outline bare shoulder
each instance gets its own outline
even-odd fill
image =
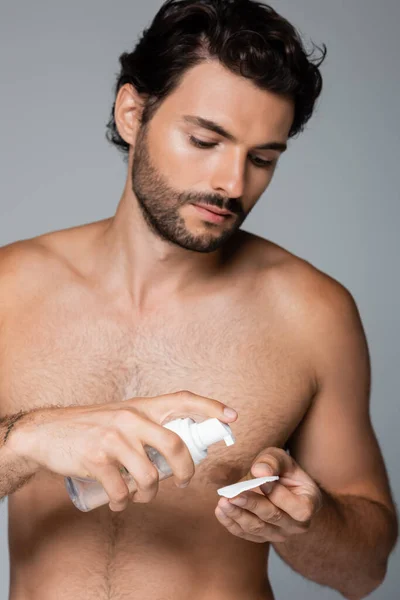
[[[275,243],[256,236],[250,236],[248,240],[250,249],[249,256],[257,256],[258,271],[261,275],[260,279],[261,297],[272,298],[276,309],[284,314],[298,330],[302,328],[306,331],[311,331],[316,335],[323,335],[339,326],[346,327],[359,324],[359,312],[354,298],[350,291],[338,280],[319,269],[308,261],[294,254]]]
[[[48,295],[55,289],[64,283],[70,283],[80,277],[74,261],[74,256],[79,254],[90,242],[98,224],[91,224],[52,232],[29,239],[14,242],[0,248],[0,320],[4,319],[8,312],[14,314],[31,302],[40,300],[43,296]]]
[[[34,238],[25,240],[14,242],[0,248],[0,283],[2,291],[1,297],[4,301],[4,296],[17,290],[20,284],[25,283],[27,290],[32,285],[38,284],[46,274],[46,265],[51,261],[52,255],[51,251],[37,239]]]
[[[0,248],[0,323],[3,323],[12,316],[18,315],[33,299],[42,296],[46,289],[54,285],[54,279],[52,283],[51,273],[60,270],[56,259],[46,247],[33,239],[15,242]]]

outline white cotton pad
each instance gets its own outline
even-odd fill
[[[217,491],[218,494],[227,498],[232,498],[238,495],[243,492],[256,488],[265,483],[275,481],[280,478],[277,476],[267,476],[263,477],[236,483],[219,489]]]

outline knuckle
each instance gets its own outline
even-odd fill
[[[108,457],[106,452],[101,447],[90,453],[90,463],[91,463],[96,466],[103,466],[107,464],[108,462]]]
[[[159,479],[157,470],[154,467],[145,471],[140,478],[138,482],[138,486],[143,490],[149,490],[153,488],[157,485]]]
[[[264,524],[261,522],[256,522],[258,523],[254,523],[248,526],[248,532],[251,534],[255,535],[259,534],[263,531],[264,527]]]
[[[186,447],[183,441],[176,433],[172,432],[166,432],[164,446],[166,450],[171,454],[177,454],[183,451]]]
[[[122,424],[120,425],[125,424],[135,418],[134,412],[126,408],[122,408],[117,410],[115,415],[114,418],[114,423],[117,425]]]
[[[247,497],[246,499],[246,503],[244,507],[246,510],[251,511],[256,511],[259,507],[259,503],[256,499]]]
[[[310,524],[309,522],[305,522],[303,523],[297,523],[295,530],[296,533],[301,534],[307,532],[310,526]]]
[[[178,474],[177,472],[176,476],[176,480],[181,484],[189,484],[194,474],[194,467],[190,472],[187,470],[183,472]]]
[[[302,511],[296,518],[296,520],[304,526],[308,526],[310,524],[311,518],[312,515],[307,511]]]
[[[273,510],[268,517],[268,521],[271,523],[275,524],[279,522],[282,518],[283,515],[282,512],[278,509],[274,510]]]
[[[120,434],[119,433],[116,429],[110,428],[105,431],[103,435],[102,440],[103,445],[107,448],[111,447],[111,448],[115,446],[115,444],[119,442],[120,438]]]
[[[244,530],[240,529],[234,531],[235,535],[241,538],[244,538],[246,536],[246,532]]]
[[[112,493],[112,499],[111,497],[112,502],[117,503],[117,504],[122,503],[126,501],[128,497],[128,493],[126,491],[122,490],[117,490]]]
[[[305,497],[304,502],[304,506],[300,507],[295,517],[297,521],[302,522],[300,523],[305,523],[309,522],[312,516],[313,512],[313,505],[311,499]]]
[[[108,429],[104,434],[101,441],[100,445],[100,449],[104,452],[104,454],[112,456],[121,445],[124,442],[123,437],[118,430],[114,429]]]

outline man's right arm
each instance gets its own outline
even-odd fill
[[[0,448],[0,496],[3,497],[21,488],[40,468],[64,476],[93,478],[102,484],[110,500],[110,509],[122,510],[126,507],[130,497],[129,489],[120,472],[119,465],[123,465],[132,476],[137,488],[134,495],[134,502],[150,502],[158,492],[158,471],[145,452],[145,446],[151,446],[161,453],[170,467],[177,487],[185,487],[194,475],[195,466],[188,448],[180,436],[161,425],[179,417],[201,418],[215,418],[227,424],[236,420],[237,414],[235,410],[216,400],[194,394],[188,391],[181,391],[154,397],[136,398],[104,404],[76,406],[35,408],[18,419],[18,414],[2,419],[3,440],[7,438]]]
[[[20,488],[32,478],[38,469],[33,463],[31,464],[11,450],[6,443],[8,437],[13,429],[28,411],[20,411],[5,415],[0,395],[0,500]],[[7,344],[3,344],[3,325],[11,308],[15,304],[13,291],[19,278],[23,274],[24,257],[29,251],[32,255],[32,250],[30,241],[12,243],[0,248],[0,378],[2,374],[1,356],[6,350]]]

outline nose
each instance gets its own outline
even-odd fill
[[[220,193],[224,193],[231,198],[239,198],[243,196],[245,187],[246,167],[246,157],[240,149],[235,149],[223,156],[216,166],[211,183],[213,190]]]

